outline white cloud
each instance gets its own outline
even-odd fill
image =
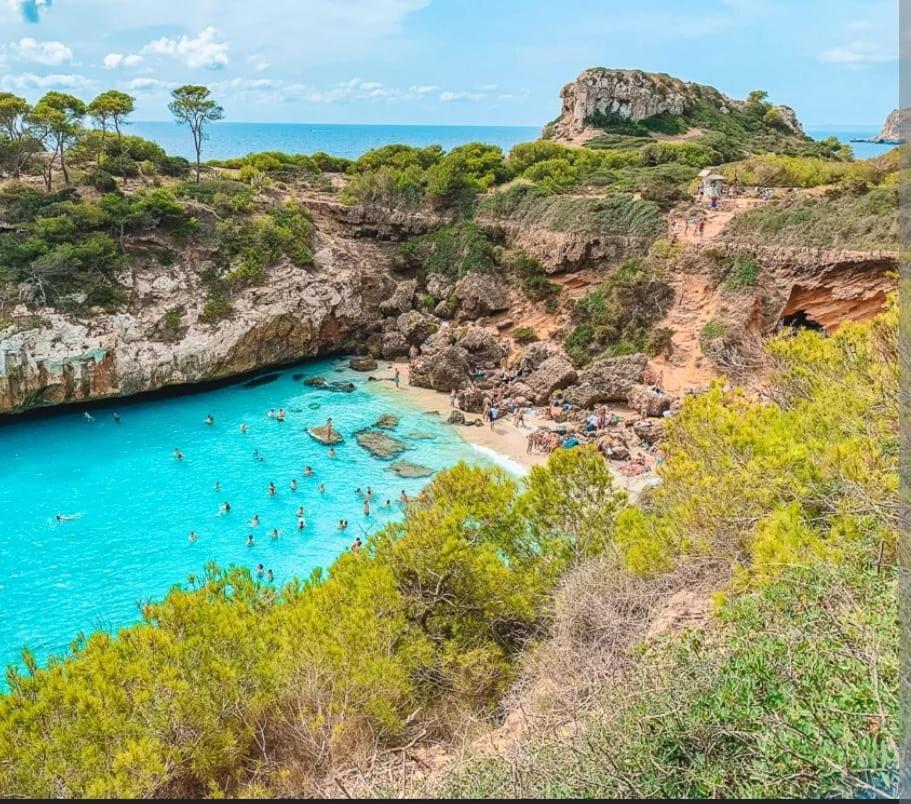
[[[141,93],[162,91],[176,87],[177,83],[150,78],[135,78],[123,85],[126,90]]]
[[[30,37],[25,37],[11,45],[11,50],[16,57],[22,61],[52,66],[61,64],[72,60],[73,56],[72,50],[62,42],[56,41],[39,41]]]
[[[426,95],[440,90],[441,88],[436,85],[418,85],[410,87],[410,91],[415,93],[419,95]]]
[[[141,49],[140,55],[163,55],[175,57],[191,68],[219,69],[227,66],[229,60],[227,43],[216,41],[217,30],[210,25],[194,37],[181,36],[179,39],[163,38],[150,42]]]
[[[384,86],[381,82],[369,81],[367,82],[363,82],[358,85],[360,89],[368,91],[376,90],[380,89]]]
[[[261,72],[267,69],[272,65],[261,55],[257,54],[252,55],[247,57],[247,61],[257,72]]]
[[[60,74],[38,75],[31,73],[23,73],[3,76],[0,80],[0,85],[18,90],[39,89],[57,89],[80,90],[87,89],[95,85],[95,81],[84,76],[76,74]]]
[[[874,64],[890,62],[898,59],[897,49],[892,45],[885,45],[864,39],[857,39],[845,44],[820,52],[818,56],[819,62],[838,64],[857,69],[863,69]]]
[[[446,102],[450,102],[463,100],[476,101],[482,100],[485,96],[480,93],[475,93],[463,91],[445,91],[439,94],[439,100]]]
[[[105,69],[114,69],[120,67],[132,67],[136,66],[142,62],[142,57],[137,54],[110,53],[105,55],[103,62]]]

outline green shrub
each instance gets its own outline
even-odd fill
[[[225,319],[233,317],[235,311],[234,306],[230,299],[223,295],[218,294],[211,297],[205,303],[199,317],[199,321],[203,323],[212,324]]]
[[[548,278],[546,273],[538,262],[523,252],[519,252],[509,261],[509,265],[516,273],[526,296],[536,302],[560,293],[560,286]]]
[[[102,193],[115,192],[117,189],[117,183],[114,177],[108,171],[101,169],[97,169],[88,175],[88,181],[92,187]]]
[[[760,270],[760,266],[754,257],[747,255],[738,255],[724,277],[724,284],[728,289],[735,290],[755,287],[758,283],[758,279]]]
[[[461,221],[438,228],[432,232],[406,241],[400,248],[400,253],[412,269],[424,275],[431,273],[440,273],[457,278],[473,272],[491,272],[494,266],[494,257],[493,246],[486,234],[479,226],[469,221]]]
[[[513,331],[512,336],[514,341],[519,344],[526,344],[538,341],[539,338],[536,332],[533,328],[526,326],[520,326]]]

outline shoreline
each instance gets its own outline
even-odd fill
[[[527,436],[539,427],[549,425],[548,421],[535,412],[526,414],[526,427],[517,429],[509,420],[499,420],[492,430],[486,422],[483,426],[452,426],[460,437],[479,452],[510,473],[522,477],[526,476],[534,466],[545,466],[550,455],[537,453],[531,454],[527,453]],[[377,382],[362,385],[391,400],[404,398],[427,413],[438,413],[443,422],[452,410],[446,393],[410,385],[409,363],[397,361],[379,361]],[[629,494],[632,501],[636,500],[644,489],[654,484],[658,477],[653,470],[634,476],[623,475],[611,461],[605,460],[617,488]],[[396,389],[391,381],[395,367],[400,370],[402,379],[400,389]],[[473,418],[481,418],[480,414],[465,414]]]
[[[503,419],[496,422],[492,430],[487,422],[482,427],[453,425],[453,429],[465,442],[512,474],[527,475],[532,467],[546,464],[548,456],[544,454],[528,454],[527,449],[527,436],[544,423],[536,414],[528,414],[524,428],[516,428],[511,421]],[[404,399],[428,414],[439,414],[440,420],[444,422],[454,408],[450,406],[447,393],[410,385],[409,363],[396,361],[380,361],[381,370],[390,376],[379,376],[376,383],[365,383],[362,387],[390,399]],[[391,381],[395,368],[400,369],[402,380],[398,390]],[[480,419],[482,415],[466,413],[466,417]]]

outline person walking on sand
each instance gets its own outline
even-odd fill
[[[400,370],[396,367],[394,375],[394,379],[395,385],[397,389],[400,387]]]

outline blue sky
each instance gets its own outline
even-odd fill
[[[571,0],[257,0],[0,0],[0,88],[35,99],[49,89],[61,89],[86,98],[114,86],[138,96],[137,120],[167,119],[168,91],[180,83],[207,83],[225,108],[227,119],[238,121],[541,125],[559,113],[559,88],[588,66],[629,67],[666,72],[687,80],[712,84],[735,98],[764,87],[774,101],[794,106],[804,124],[878,124],[898,102],[898,0]]]

